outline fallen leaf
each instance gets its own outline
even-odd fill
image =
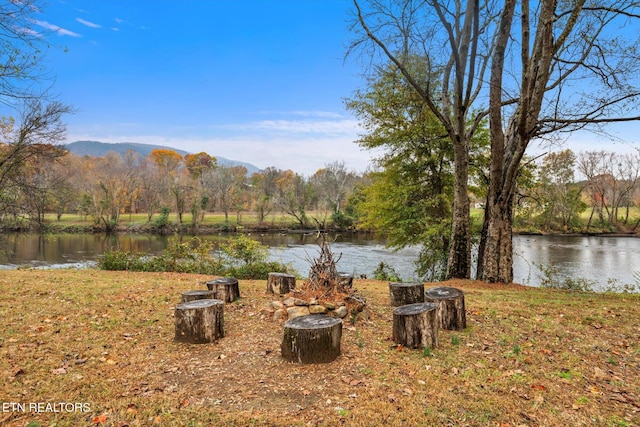
[[[305,396],[307,396],[311,394],[311,392],[310,391],[305,389],[305,390],[302,391],[302,394]]]
[[[532,384],[531,387],[532,389],[541,391],[545,391],[547,390],[546,386],[539,384]]]
[[[94,417],[92,421],[93,424],[101,424],[106,422],[108,418],[108,414],[107,413],[103,413],[103,414]]]

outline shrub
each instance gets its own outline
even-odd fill
[[[374,272],[374,276],[376,280],[396,282],[401,282],[402,280],[399,275],[394,268],[387,264],[383,261],[381,261]]]
[[[291,273],[290,267],[280,263],[267,261],[268,253],[267,248],[259,243],[244,236],[231,240],[220,246],[220,253],[225,256],[216,258],[213,243],[203,241],[196,237],[184,242],[177,239],[168,246],[160,255],[152,256],[145,253],[136,253],[121,251],[109,251],[98,258],[98,268],[105,270],[120,270],[154,272],[167,272],[190,273],[225,276],[241,279],[266,279],[269,272],[278,272]]]
[[[565,290],[589,292],[593,292],[594,288],[595,282],[582,277],[576,278],[561,278],[559,267],[551,264],[540,264],[534,263],[535,266],[539,268],[543,275],[541,278],[541,287]]]
[[[234,264],[240,261],[246,265],[258,262],[265,262],[268,256],[268,248],[257,241],[249,238],[244,235],[241,235],[237,238],[228,240],[226,244],[221,246],[220,249],[227,257],[230,262]]]

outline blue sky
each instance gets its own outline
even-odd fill
[[[54,91],[60,94],[60,100],[74,107],[78,112],[68,118],[68,141],[136,142],[165,145],[193,152],[202,152],[252,163],[259,167],[275,166],[308,175],[332,161],[344,161],[349,168],[364,172],[371,156],[353,142],[358,136],[357,121],[343,108],[343,100],[362,84],[360,65],[350,58],[345,63],[344,55],[350,35],[348,19],[350,2],[342,0],[283,0],[211,1],[51,0],[39,18],[38,26],[51,30],[47,63],[56,79]]]
[[[249,162],[261,168],[269,166],[293,170],[308,176],[326,164],[338,160],[360,173],[368,167],[372,155],[355,144],[359,131],[356,119],[344,109],[343,100],[365,84],[360,76],[364,69],[356,58],[345,58],[346,48],[352,35],[349,30],[351,2],[346,0],[247,0],[240,2],[225,0],[50,0],[35,25],[49,30],[47,64],[56,79],[54,90],[62,101],[76,108],[76,114],[67,117],[69,141],[136,142],[169,146],[195,153],[203,151],[213,155]],[[572,134],[566,146],[576,151],[599,149],[628,152],[633,150],[640,125],[627,123],[609,129],[617,140],[584,132]],[[543,151],[534,142],[529,148],[532,155]]]

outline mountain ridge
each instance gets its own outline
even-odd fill
[[[96,141],[75,141],[64,145],[64,148],[75,155],[82,156],[104,157],[109,152],[115,152],[121,155],[127,152],[128,150],[132,150],[146,158],[154,149],[165,149],[172,150],[183,156],[187,154],[195,154],[189,152],[171,147],[158,145],[128,142],[115,143],[111,143]],[[247,170],[247,174],[250,175],[261,171],[261,169],[250,163],[226,158],[207,153],[216,158],[219,165],[230,167],[237,166],[244,166]]]

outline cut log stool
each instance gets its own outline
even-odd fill
[[[342,332],[342,320],[323,314],[312,314],[295,318],[285,322],[283,339],[281,345],[281,353],[283,358],[290,362],[305,364],[324,363],[333,362],[340,354],[340,348]]]
[[[414,348],[435,348],[438,344],[437,305],[432,303],[415,303],[398,307],[393,310],[393,338],[396,344],[400,344],[407,347]]]
[[[295,289],[296,283],[296,277],[293,275],[282,273],[275,273],[273,272],[268,274],[267,289],[267,293],[272,293],[282,295],[286,294]]]
[[[234,278],[220,278],[205,282],[208,288],[208,289],[214,292],[214,299],[219,299],[227,303],[231,303],[240,298],[240,294],[238,280]]]
[[[174,317],[175,323],[175,340],[180,342],[195,343],[208,343],[213,342],[224,336],[224,305],[223,301],[216,299],[201,299],[180,304],[175,307]]]
[[[345,289],[349,289],[352,288],[353,284],[353,280],[354,278],[352,274],[345,272],[338,272],[339,282],[340,286]]]
[[[421,283],[406,283],[390,282],[389,284],[390,302],[391,306],[399,306],[424,302],[424,285]]]
[[[193,290],[191,291],[187,291],[182,293],[181,298],[181,303],[184,303],[197,300],[206,299],[214,299],[214,292],[209,290]]]
[[[461,330],[466,328],[466,320],[464,294],[461,290],[451,287],[436,287],[428,289],[425,293],[425,300],[434,303],[438,304],[438,321],[440,328],[447,330]]]

